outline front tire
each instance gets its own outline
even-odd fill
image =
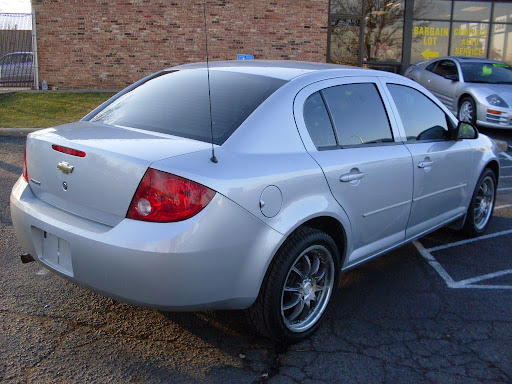
[[[294,232],[285,242],[277,253],[268,270],[256,301],[248,310],[249,321],[263,335],[278,341],[288,343],[295,343],[308,337],[318,328],[331,302],[338,283],[339,257],[337,246],[330,236],[325,233],[313,228],[303,227]]]
[[[497,186],[496,176],[492,170],[488,168],[486,168],[481,175],[477,183],[467,214],[464,230],[469,236],[474,237],[483,234],[488,226],[492,215],[495,203]]]
[[[461,121],[467,122],[475,126],[476,122],[476,105],[472,97],[466,96],[468,97],[463,98],[459,106],[458,119]]]

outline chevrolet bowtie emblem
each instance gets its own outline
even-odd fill
[[[74,166],[73,166],[68,163],[64,161],[58,163],[57,168],[58,169],[63,173],[66,174],[72,173],[74,168]]]

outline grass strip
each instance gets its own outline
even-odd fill
[[[92,110],[110,97],[115,93],[90,92],[82,93],[69,93],[65,92],[51,93],[16,92],[12,94],[0,95],[0,128],[44,128],[54,126],[79,120]]]

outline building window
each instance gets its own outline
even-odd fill
[[[413,31],[411,45],[411,62],[426,60],[448,55],[487,58],[506,61],[512,61],[512,41],[509,37],[512,32],[512,3],[492,1],[434,0],[415,0],[413,19]]]
[[[399,73],[406,69],[410,63],[432,59],[448,55],[495,59],[512,63],[512,1],[423,0],[330,0],[328,55],[329,62],[381,69]]]
[[[330,9],[329,52],[328,58],[330,62],[390,70],[394,72],[399,72],[402,58],[402,50],[404,19],[404,1],[400,0],[331,0]]]

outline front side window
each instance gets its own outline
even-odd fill
[[[339,143],[343,147],[348,146],[372,144],[389,143],[394,141],[389,121],[381,98],[375,85],[371,83],[363,83],[359,84],[351,84],[343,85],[327,88],[322,91],[333,120]]]
[[[435,140],[446,140],[450,138],[448,124],[448,117],[434,102],[417,90],[409,87],[395,84],[388,84],[388,88],[391,94],[400,115],[407,138],[408,142]]]
[[[218,70],[210,70],[211,109],[213,127],[210,131],[210,119],[208,77],[206,69],[188,69],[176,71],[164,72],[151,78],[112,102],[89,120],[111,125],[123,126],[158,132],[208,142],[212,142],[221,145],[258,106],[280,87],[286,83],[284,80],[263,76]]]
[[[435,66],[439,63],[438,62],[434,62],[430,64],[426,67],[426,71],[427,70],[431,72],[435,72],[434,71]]]
[[[447,75],[458,76],[456,64],[453,61],[449,60],[444,60],[439,62],[437,66],[434,68],[433,72],[443,77],[446,77]]]

